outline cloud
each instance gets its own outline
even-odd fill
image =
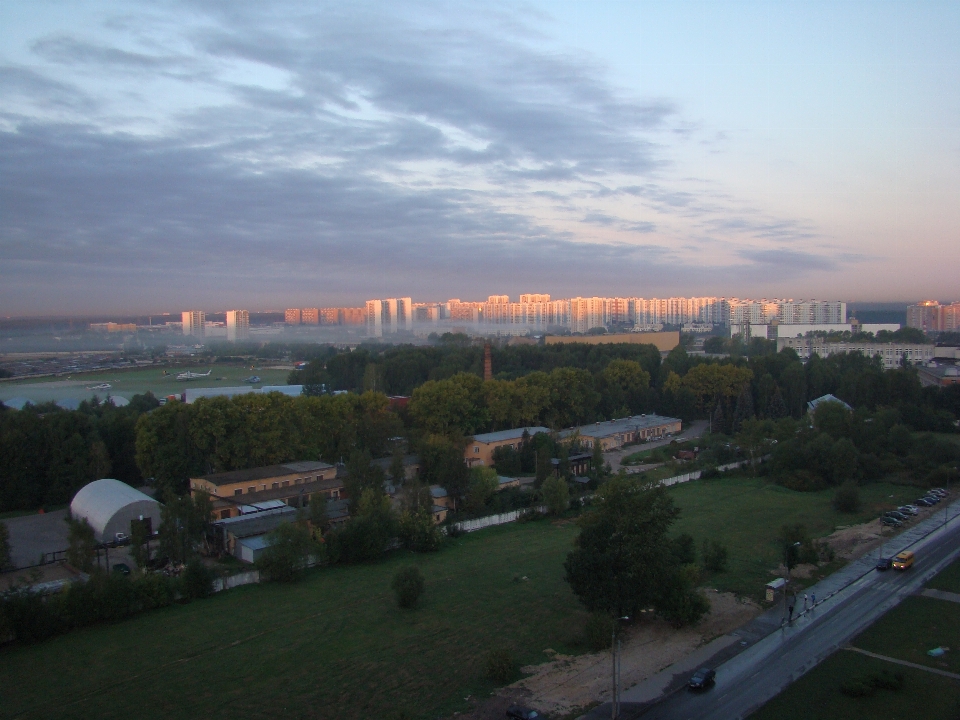
[[[32,42],[37,66],[0,68],[0,84],[30,100],[30,109],[0,115],[0,229],[0,300],[10,312],[30,312],[54,301],[77,309],[123,307],[176,309],[185,304],[290,303],[293,294],[323,305],[397,293],[429,297],[488,295],[493,280],[514,291],[547,286],[556,294],[719,292],[739,279],[789,277],[851,263],[811,251],[744,250],[759,240],[811,238],[813,228],[737,205],[716,188],[688,186],[672,178],[671,136],[692,126],[672,100],[629,97],[612,86],[592,59],[545,49],[524,11],[375,9],[342,6],[284,7],[189,2],[181,16],[163,18],[164,34],[177,25],[175,40],[147,36],[145,18],[104,19],[120,35],[81,39],[63,31]],[[596,241],[588,225],[621,232],[622,242]],[[699,248],[710,243],[727,249],[707,256]],[[149,114],[150,132],[130,129]],[[146,92],[159,77],[169,84]]]

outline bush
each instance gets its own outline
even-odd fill
[[[860,506],[859,492],[855,483],[847,482],[838,488],[834,495],[832,503],[835,510],[842,513],[854,513],[858,511]]]
[[[550,514],[555,515],[561,515],[569,509],[569,489],[566,480],[552,475],[545,480],[541,489],[545,503]]]
[[[192,559],[185,567],[180,577],[181,590],[184,597],[191,600],[204,598],[213,593],[214,573],[198,559]]]
[[[710,541],[704,540],[702,547],[702,553],[704,569],[710,573],[720,573],[725,572],[727,568],[728,554],[728,549],[717,541]]]
[[[515,662],[512,654],[508,648],[498,648],[488,652],[486,660],[486,671],[487,677],[495,682],[502,684],[508,683],[513,677],[515,673]]]
[[[427,552],[439,550],[442,540],[442,534],[438,526],[434,523],[432,515],[424,509],[413,513],[405,512],[401,517],[399,523],[399,538],[403,546],[417,552]]]
[[[841,693],[849,697],[858,698],[871,696],[875,691],[874,685],[864,678],[853,678],[841,683],[840,688]]]
[[[895,672],[884,669],[870,675],[870,681],[874,687],[894,691],[898,691],[902,690],[904,683],[904,675],[899,672]]]
[[[399,607],[406,609],[414,609],[425,590],[425,581],[419,569],[414,566],[408,566],[398,571],[394,577],[391,584]]]
[[[600,651],[609,647],[612,639],[613,627],[613,621],[608,615],[601,613],[592,613],[585,624],[583,638],[586,645],[593,651]]]
[[[695,542],[693,537],[686,533],[684,533],[670,540],[671,546],[670,550],[679,565],[693,564],[696,560]]]
[[[308,529],[298,522],[280,524],[268,536],[270,542],[256,562],[257,568],[271,580],[285,582],[293,581],[299,578],[311,554],[320,552],[318,545]]]

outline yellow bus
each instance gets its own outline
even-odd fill
[[[914,562],[914,553],[910,551],[903,551],[896,556],[893,561],[893,568],[900,570],[904,570],[910,567]]]

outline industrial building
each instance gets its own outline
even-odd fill
[[[903,359],[912,365],[930,362],[934,359],[936,348],[933,344],[894,343],[846,342],[828,342],[821,338],[787,338],[781,337],[777,339],[778,352],[788,347],[796,351],[799,357],[804,360],[809,359],[814,354],[826,359],[829,355],[859,352],[868,357],[880,356],[884,369],[894,369],[900,366]]]
[[[626,444],[654,440],[680,432],[682,424],[681,419],[649,414],[644,414],[625,418],[585,425],[564,430],[559,433],[560,440],[572,440],[577,437],[583,446],[589,449],[593,447],[594,443],[600,442],[603,452],[619,448]]]
[[[213,501],[215,517],[225,519],[246,514],[245,508],[250,507],[256,512],[256,504],[271,501],[281,501],[288,505],[299,507],[307,504],[311,495],[321,493],[332,499],[340,499],[344,483],[336,478],[337,470],[335,466],[319,461],[302,461],[205,475],[190,479],[191,495],[201,492],[209,494]]]
[[[149,535],[158,530],[160,523],[160,504],[150,496],[116,479],[101,479],[86,485],[77,492],[70,505],[70,513],[73,518],[86,520],[93,529],[96,540],[101,543],[113,541],[119,532],[129,537],[132,532],[132,525],[137,522],[142,522]]]

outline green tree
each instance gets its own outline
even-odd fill
[[[552,475],[543,482],[542,490],[544,501],[550,513],[554,515],[562,515],[569,507],[569,492],[567,481],[554,475]]]
[[[498,490],[499,486],[499,479],[495,469],[488,467],[479,466],[470,469],[470,482],[466,500],[467,509],[476,512],[482,509]]]
[[[593,479],[598,482],[603,478],[604,472],[604,461],[602,451],[602,445],[599,439],[598,439],[593,442],[591,464],[591,474]]]
[[[159,552],[174,562],[185,563],[194,556],[199,545],[203,542],[210,520],[212,507],[209,496],[201,492],[196,499],[188,495],[180,497],[168,495],[161,509],[161,520],[158,536]]]
[[[569,554],[565,563],[566,578],[574,592],[590,612],[602,612],[614,617],[633,616],[641,609],[652,606],[672,622],[691,622],[704,606],[693,596],[696,592],[666,549],[669,545],[668,530],[680,512],[663,486],[642,484],[632,477],[620,476],[610,480],[596,493],[594,506],[580,518],[580,531],[574,551]]]
[[[76,519],[68,517],[66,521],[68,525],[68,548],[66,554],[67,562],[76,569],[85,572],[90,572],[93,568],[93,564],[96,554],[96,542],[94,530],[85,519]]]
[[[399,570],[395,575],[391,583],[391,587],[394,592],[399,607],[406,609],[414,609],[425,591],[425,581],[421,572],[416,566],[407,566]]]
[[[319,553],[319,546],[305,525],[298,522],[287,522],[281,524],[268,534],[269,545],[265,548],[256,563],[258,569],[272,581],[289,582],[299,578],[307,563],[310,556]]]
[[[148,549],[149,536],[146,529],[145,523],[141,521],[135,521],[131,523],[131,542],[130,551],[132,559],[139,569],[143,569],[149,561],[149,547]]]
[[[322,493],[315,493],[310,497],[309,506],[309,520],[310,524],[315,531],[321,535],[327,531],[330,525],[327,510],[328,499],[326,495]]]
[[[406,479],[406,473],[404,463],[404,457],[403,448],[399,445],[394,448],[391,459],[389,470],[390,479],[393,484],[398,487],[402,486]]]
[[[355,450],[351,455],[347,465],[347,476],[345,480],[345,491],[350,503],[350,512],[354,515],[357,511],[357,504],[365,490],[369,489],[383,493],[384,474],[382,468],[372,462],[371,456],[368,451]]]
[[[430,552],[438,550],[442,542],[442,533],[434,521],[433,516],[429,509],[424,508],[414,511],[404,511],[401,515],[399,521],[399,537],[403,546],[416,552]]]
[[[836,491],[832,502],[833,506],[838,512],[845,513],[854,513],[858,511],[860,506],[860,502],[859,491],[855,482],[844,482]]]
[[[542,445],[537,449],[536,456],[536,486],[541,488],[545,481],[552,473],[552,466],[550,449],[546,445]]]

